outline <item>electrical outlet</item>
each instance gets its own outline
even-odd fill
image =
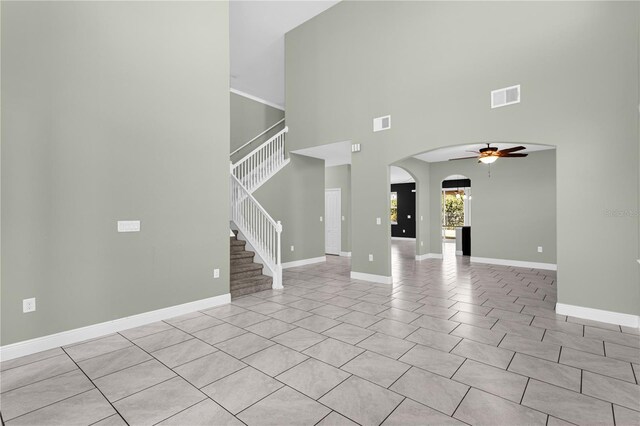
[[[421,241],[420,242],[420,246],[421,246],[425,245],[423,243],[425,242]]]
[[[420,219],[420,221],[423,221],[423,217],[421,214]]]
[[[410,219],[411,219],[411,215],[407,215],[407,218]]]
[[[376,218],[376,223],[377,225],[381,225],[381,218],[377,217],[379,218]]]
[[[537,251],[539,252],[537,253],[541,253],[543,252],[543,248],[542,246],[538,246]]]
[[[320,222],[323,222],[323,216],[320,216]]]
[[[293,252],[294,251],[294,247],[292,244],[290,247],[290,251]]]
[[[216,269],[218,268],[214,269],[214,278],[219,278],[220,276],[220,269]]]
[[[406,230],[404,229],[401,231],[404,233],[406,233]]]
[[[342,221],[345,221],[345,216],[342,216]]]
[[[25,313],[32,312],[36,310],[36,300],[35,298],[31,298],[29,299],[24,299],[23,302],[23,313]]]
[[[372,262],[373,262],[373,254],[369,254],[369,261]]]

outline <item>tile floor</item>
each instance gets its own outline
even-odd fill
[[[474,264],[451,255],[443,260],[412,261],[414,243],[393,241],[394,286],[349,280],[349,260],[329,256],[327,263],[286,270],[285,291],[269,291],[241,298],[227,305],[2,363],[0,406],[3,421],[10,425],[94,424],[235,425],[389,425],[460,424],[525,425],[597,424],[640,425],[640,331],[554,314],[556,292],[554,272]]]

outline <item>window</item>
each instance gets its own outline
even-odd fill
[[[397,225],[398,212],[397,203],[397,192],[391,192],[390,195],[390,216],[391,224],[396,225]]]

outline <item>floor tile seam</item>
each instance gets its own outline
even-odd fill
[[[55,355],[53,355],[40,359],[23,364],[13,367],[8,368],[0,371],[0,374],[4,373],[11,370],[29,365],[38,362],[44,361],[58,356],[65,355],[67,354],[64,351],[63,353],[59,353]],[[9,362],[13,360],[7,360],[5,361],[1,361],[4,362]],[[57,348],[53,348],[51,349],[55,349]]]
[[[121,330],[115,333],[115,334],[119,335],[124,338],[131,342],[133,342],[133,340],[136,340],[144,338],[161,333],[169,331],[171,331],[171,329],[167,329],[147,334],[133,338],[129,338],[127,337],[123,334],[122,333],[132,329],[124,329],[126,330]],[[161,322],[177,330],[182,331],[176,327],[171,324],[168,323],[164,320],[156,321],[157,322]],[[144,327],[147,325],[150,325],[156,323],[154,322],[140,326],[139,327]],[[134,327],[134,328],[138,328],[138,327]]]
[[[107,403],[112,407],[114,411],[120,415],[122,418],[122,415],[117,409],[113,403],[113,402],[109,400],[103,392],[87,374],[80,367],[76,361],[72,359],[72,360],[76,365],[77,367],[87,379],[95,389],[97,389]],[[66,350],[63,347],[62,350],[71,358],[68,354]]]
[[[70,399],[83,394],[97,389],[94,384],[94,387],[75,394],[69,396],[60,400],[44,405],[29,411],[12,418],[4,418],[4,412],[3,417],[4,422],[3,425],[7,423],[13,422],[15,420],[19,418],[35,412],[42,409],[47,408],[59,403]],[[114,414],[110,414],[108,417]]]
[[[216,347],[217,350],[222,352],[229,356],[233,357],[235,359],[240,361],[244,358],[248,357],[257,353],[263,350],[273,346],[277,344],[277,343],[272,341],[269,339],[264,339],[271,343],[268,347],[264,347],[248,354],[240,358],[228,352],[223,349]],[[240,336],[236,336],[239,337],[244,336],[242,335]],[[264,338],[260,336],[257,337],[259,337]],[[225,342],[221,342],[219,343],[223,343]]]
[[[84,358],[80,360],[75,359],[67,352],[65,347],[60,347],[65,353],[65,354],[75,362],[84,362],[104,355],[111,354],[120,350],[129,348],[133,346],[137,346],[131,341],[125,337],[121,336],[122,337],[130,344],[124,347],[112,350],[92,356],[88,358]],[[118,334],[120,333],[115,333]]]
[[[571,367],[589,372],[590,373],[596,374],[612,379],[617,380],[635,385],[638,384],[628,380],[626,380],[606,374],[604,374],[601,372],[594,371],[590,369],[569,364],[565,362],[558,362],[558,364]],[[635,381],[635,372],[631,363],[627,363],[630,365]]]
[[[39,379],[22,385],[8,390],[4,390],[0,392],[0,396],[28,386],[42,382],[46,380],[52,379],[71,372],[75,371],[76,369],[80,369],[76,363],[74,361],[75,367],[71,367],[71,369],[63,372],[61,372],[52,376]]]
[[[194,384],[186,378],[180,374],[172,368],[171,368],[162,361],[161,360],[156,358],[148,351],[143,348],[139,348],[143,351],[172,372],[174,376],[168,379],[151,386],[144,389],[143,390],[146,390],[163,383],[173,379],[177,377],[181,378],[183,380],[206,397],[209,397],[205,393],[201,391],[201,388],[199,388]],[[212,354],[207,354],[202,357],[198,358],[198,359],[206,357],[207,355],[211,355]],[[142,392],[142,390],[141,391],[135,392],[129,396],[133,395],[137,393]],[[118,400],[118,401],[122,400],[127,397],[124,397]],[[121,413],[117,412],[123,417],[124,418]],[[117,402],[117,401],[114,401],[114,403]],[[188,361],[191,362],[193,361]],[[186,364],[189,362],[185,363]]]
[[[119,412],[116,412],[102,419],[96,421],[90,424],[89,426],[92,426],[97,424],[102,421],[114,416],[118,416],[125,424],[125,425],[129,426],[129,423],[121,416]]]

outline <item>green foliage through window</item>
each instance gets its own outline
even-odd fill
[[[397,204],[397,193],[395,192],[391,192],[390,195],[390,219],[392,224],[397,224],[398,213]]]
[[[459,199],[455,194],[447,193],[444,197],[444,211],[443,226],[449,228],[464,226],[464,201],[461,196]]]

